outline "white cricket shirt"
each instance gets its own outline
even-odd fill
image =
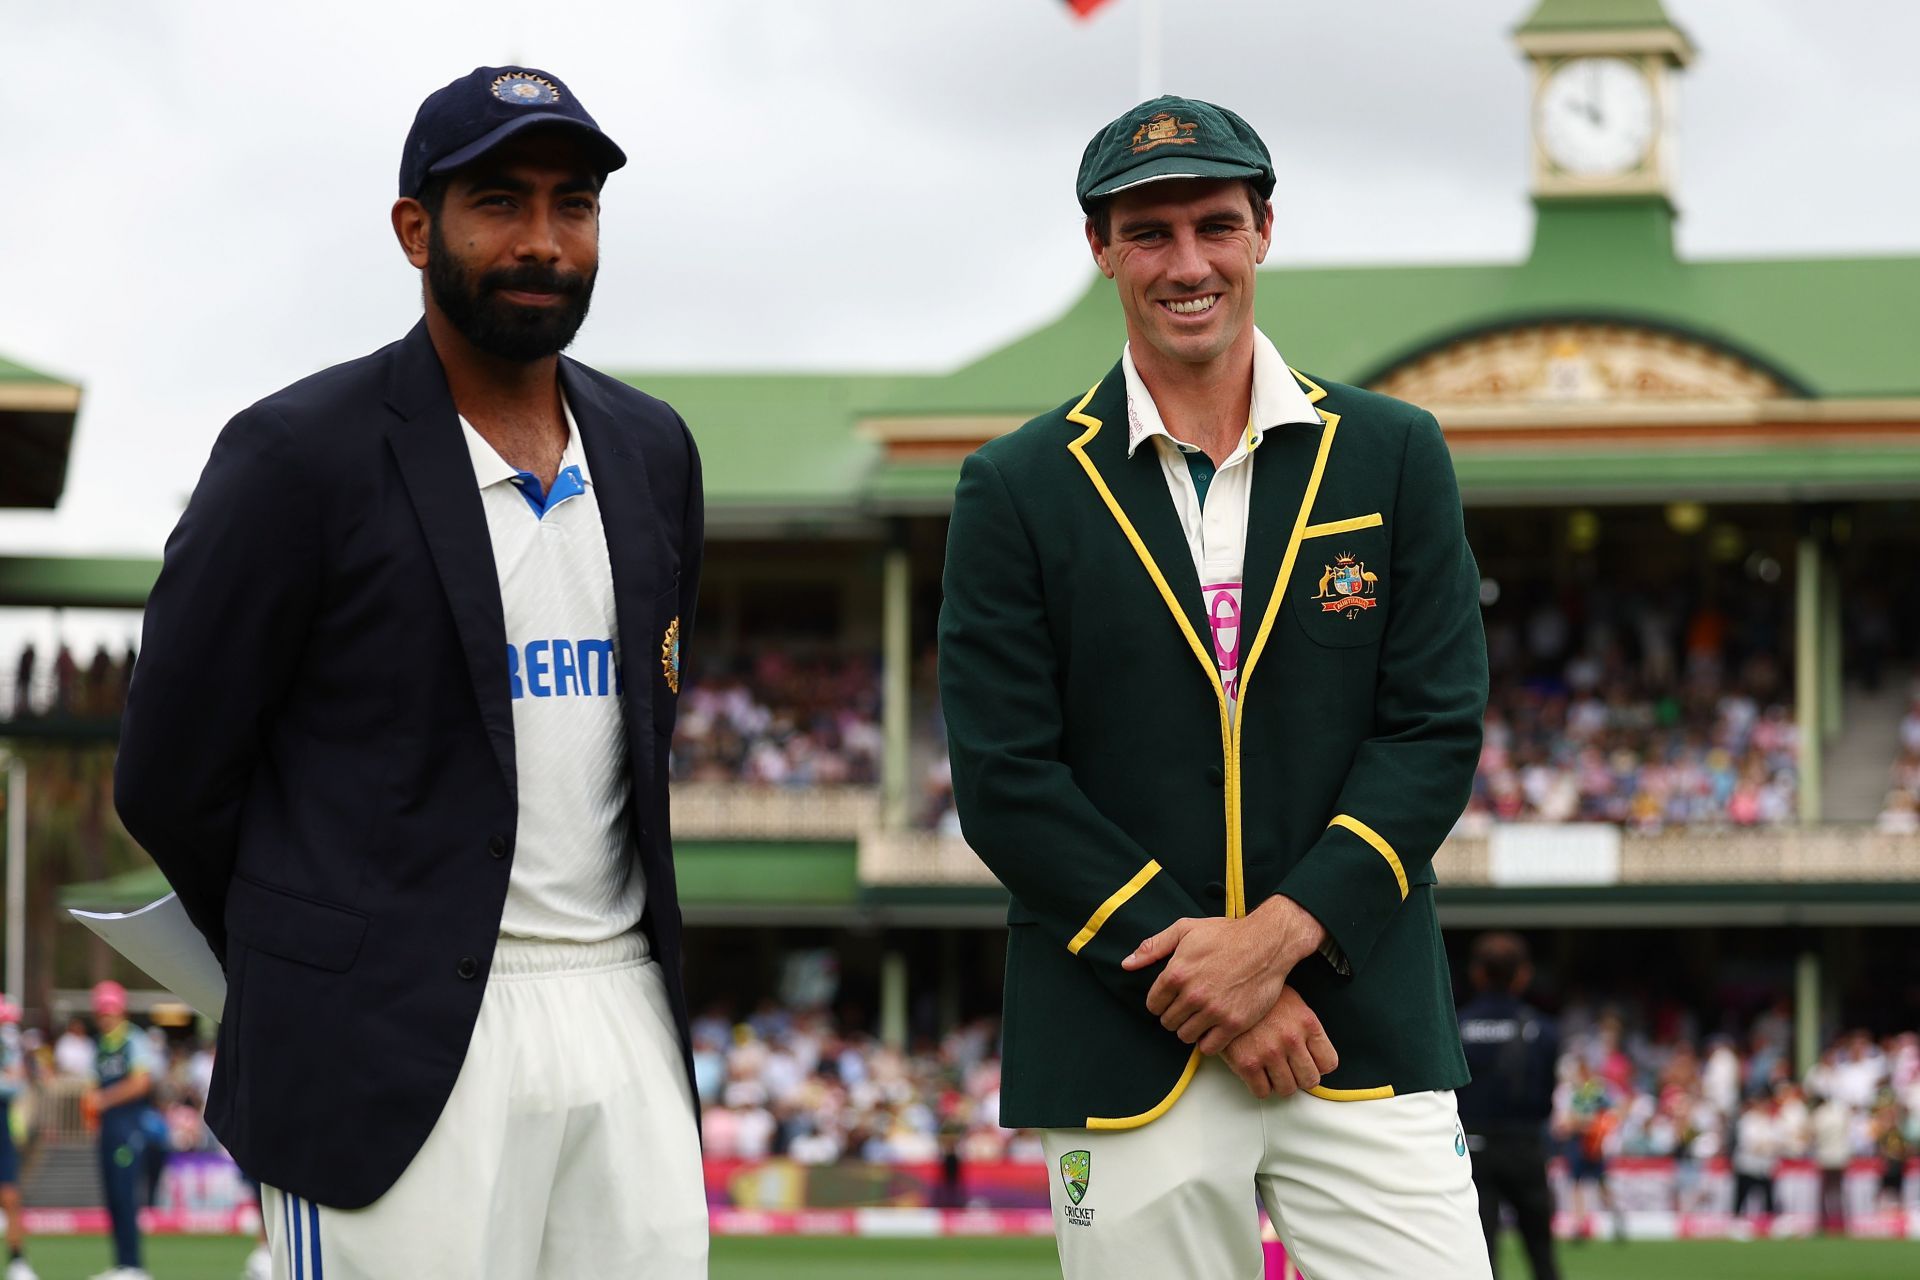
[[[645,881],[632,850],[629,806],[631,794],[614,589],[602,522],[577,423],[567,407],[568,440],[553,487],[544,494],[536,475],[515,471],[465,419],[461,419],[487,521],[504,611],[518,786],[516,845],[500,933],[506,935],[583,942],[603,941],[636,927],[644,906]]]
[[[1179,440],[1169,432],[1131,357],[1130,342],[1123,350],[1122,364],[1128,402],[1128,457],[1151,438],[1197,570],[1214,653],[1231,712],[1236,710],[1243,639],[1250,639],[1253,628],[1242,626],[1243,575],[1254,456],[1268,428],[1286,423],[1318,424],[1322,421],[1272,342],[1255,329],[1250,423],[1239,445],[1213,475],[1203,497],[1186,457],[1198,454],[1200,463],[1212,465],[1199,447]]]
[[[1203,498],[1187,459],[1197,453],[1207,468],[1212,462],[1199,447],[1179,440],[1168,431],[1132,359],[1130,342],[1123,350],[1122,363],[1128,399],[1129,457],[1148,439],[1152,439],[1199,576],[1214,652],[1231,715],[1236,715],[1243,644],[1254,628],[1242,626],[1243,575],[1254,456],[1267,428],[1291,423],[1319,425],[1323,422],[1271,340],[1256,327],[1249,425],[1238,447],[1213,474]],[[1341,974],[1350,972],[1349,964],[1330,934],[1318,950]]]

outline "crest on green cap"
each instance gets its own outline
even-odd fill
[[[1163,96],[1140,104],[1108,124],[1086,146],[1076,184],[1076,194],[1083,208],[1125,189],[1149,182],[1173,178],[1246,179],[1256,183],[1264,199],[1270,195],[1276,182],[1270,154],[1256,132],[1236,113],[1200,100]]]

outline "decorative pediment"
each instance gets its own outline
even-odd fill
[[[1434,348],[1396,366],[1369,384],[1373,389],[1417,404],[1474,406],[1744,403],[1789,397],[1794,392],[1775,375],[1745,359],[1700,340],[1652,328],[1614,322],[1548,322],[1481,333]]]

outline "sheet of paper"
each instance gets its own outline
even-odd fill
[[[70,910],[70,914],[163,987],[200,1014],[217,1021],[222,1015],[226,992],[224,972],[199,930],[192,924],[176,894],[171,894],[130,913],[104,913]]]

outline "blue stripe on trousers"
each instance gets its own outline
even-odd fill
[[[324,1280],[321,1245],[317,1204],[308,1203],[309,1219],[309,1235],[312,1252],[313,1280]]]
[[[302,1243],[301,1205],[298,1197],[294,1197],[292,1209],[293,1233],[291,1246],[295,1280],[304,1280],[304,1249]]]

